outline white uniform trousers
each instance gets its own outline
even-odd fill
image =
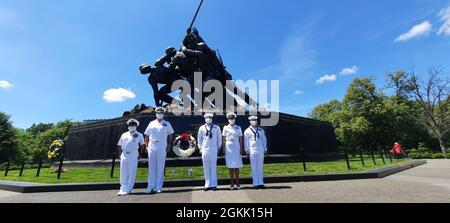
[[[264,163],[264,151],[262,150],[251,150],[250,153],[250,160],[252,173],[253,185],[256,186],[264,185],[263,177],[264,173],[263,169]]]
[[[217,173],[217,160],[218,156],[217,151],[211,151],[213,152],[205,151],[202,155],[202,159],[204,172],[205,182],[205,188],[209,188],[216,187],[218,186]]]
[[[158,190],[162,190],[163,186],[164,177],[164,173],[166,158],[167,153],[165,149],[160,149],[154,150],[150,149],[148,152],[148,157],[149,155],[148,162],[148,188],[146,189],[151,190],[155,189]]]
[[[138,165],[138,159],[137,155],[128,155],[126,156],[122,155],[121,157],[120,170],[120,182],[121,186],[120,191],[122,192],[126,192],[130,193],[133,190],[136,178],[136,173]]]

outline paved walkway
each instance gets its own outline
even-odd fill
[[[192,203],[200,203],[217,202],[221,203],[274,202],[280,203],[287,202],[301,203],[306,202],[360,203],[373,202],[399,202],[418,203],[427,202],[450,203],[450,160],[429,160],[428,164],[408,170],[398,174],[382,179],[359,180],[326,182],[310,182],[275,184],[267,185],[269,189],[256,191],[247,186],[240,191],[227,191],[228,186],[223,186],[216,192],[205,192],[200,188],[166,188],[165,193],[157,195],[145,195],[143,190],[136,190],[135,194],[125,197],[115,197],[116,191],[69,192],[55,193],[22,194],[0,191],[0,202],[66,202],[70,203],[99,202],[118,203],[122,202],[151,203]]]

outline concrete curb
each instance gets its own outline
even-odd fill
[[[427,160],[415,160],[407,163],[360,173],[327,174],[290,176],[270,177],[265,177],[265,183],[284,183],[301,182],[324,181],[352,180],[361,179],[366,179],[383,178],[427,163]],[[26,193],[56,192],[83,191],[115,190],[121,186],[117,183],[100,183],[78,184],[39,184],[16,182],[10,182],[0,181],[0,190],[13,191],[13,192]],[[204,180],[175,180],[173,181],[166,181],[163,186],[167,188],[182,187],[199,187],[204,186]],[[140,189],[148,187],[146,182],[137,182],[135,185],[135,189]],[[240,180],[242,184],[252,184],[252,178],[243,178]],[[219,185],[226,185],[229,183],[229,179],[219,179]]]

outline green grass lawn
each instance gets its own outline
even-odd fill
[[[110,179],[110,168],[69,168],[67,173],[61,174],[61,179],[57,179],[53,168],[44,168],[41,170],[40,177],[36,177],[36,169],[30,169],[24,170],[22,177],[19,177],[19,170],[10,171],[7,177],[4,177],[4,171],[0,173],[0,181],[15,181],[41,183],[74,183],[97,182],[119,182],[119,168],[115,168],[115,177]],[[355,158],[351,160],[351,171],[348,170],[345,160],[330,162],[307,162],[307,172],[303,171],[302,163],[272,164],[266,164],[264,167],[265,176],[288,176],[297,175],[320,174],[359,172],[363,172],[372,169],[395,165],[407,161],[395,161],[391,164],[388,159],[385,166],[380,158],[376,160],[377,165],[373,164],[371,159],[365,159],[366,166],[364,168],[359,159]],[[193,167],[193,177],[187,174],[187,167],[180,167],[174,168],[170,167],[166,169],[166,181],[184,179],[203,179],[203,171],[202,167]],[[224,166],[218,166],[218,175],[219,179],[229,179],[228,169]],[[137,176],[137,181],[147,181],[147,168],[139,168]],[[241,171],[241,177],[251,177],[251,168],[247,164]]]

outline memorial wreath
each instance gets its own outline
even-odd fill
[[[62,140],[55,140],[51,145],[48,152],[48,158],[52,160],[55,159],[59,158],[62,155],[64,146],[64,141]]]
[[[180,157],[185,158],[190,157],[195,151],[197,147],[195,139],[192,135],[186,134],[182,134],[176,138],[173,144],[173,150],[176,155]]]

